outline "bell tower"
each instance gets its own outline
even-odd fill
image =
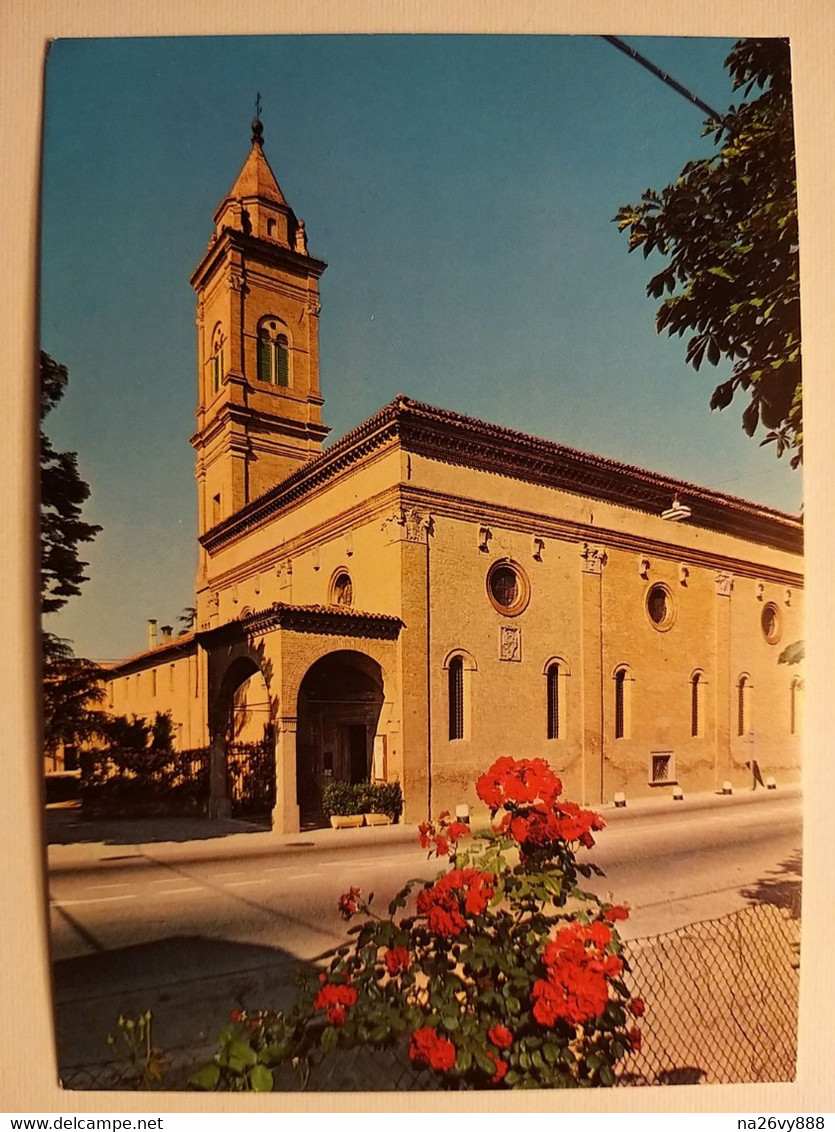
[[[328,428],[322,423],[318,349],[319,279],[327,264],[309,254],[304,226],[288,205],[263,152],[263,126],[257,117],[252,124],[251,150],[228,196],[222,201],[214,215],[215,230],[190,281],[197,295],[198,361],[197,428],[191,442],[197,453],[196,470],[200,535],[275,485],[320,451]]]

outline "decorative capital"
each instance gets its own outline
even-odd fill
[[[690,569],[688,565],[684,563],[679,563],[679,581],[682,587],[686,587],[688,584],[690,573]]]
[[[425,534],[431,529],[432,523],[431,516],[426,515],[417,508],[399,508],[383,522],[382,529],[388,536],[390,541],[397,541],[402,540],[418,543],[425,541]]]
[[[533,536],[532,543],[532,556],[535,561],[540,562],[542,561],[545,544],[544,538],[537,536]]]
[[[718,571],[715,575],[716,596],[730,597],[733,589],[734,581],[732,573],[724,571]]]
[[[650,559],[644,556],[640,556],[638,562],[638,570],[639,576],[645,580],[648,580],[651,566]]]
[[[607,564],[608,556],[603,548],[590,545],[589,543],[584,543],[580,553],[584,561],[583,571],[588,573],[601,575],[603,567]]]
[[[489,549],[489,543],[493,536],[491,529],[486,524],[478,527],[478,550],[487,553]]]
[[[228,289],[235,291],[243,291],[245,283],[243,275],[238,272],[233,271],[229,273],[228,282]]]

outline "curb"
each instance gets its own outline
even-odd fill
[[[361,850],[385,845],[413,843],[417,848],[417,827],[413,823],[339,830],[319,829],[292,834],[273,834],[249,823],[228,820],[216,823],[196,819],[191,828],[176,822],[177,833],[192,833],[193,837],[163,838],[167,831],[163,825],[157,840],[149,836],[148,822],[105,823],[83,822],[85,831],[98,839],[48,845],[49,872],[57,874],[105,864],[110,860],[165,861],[195,861],[244,857],[265,857],[309,853],[312,849],[326,852],[355,848]],[[774,791],[748,790],[728,796],[711,792],[688,795],[681,801],[674,801],[671,795],[627,799],[626,808],[616,808],[612,802],[590,807],[600,812],[610,827],[657,815],[704,810],[724,810],[752,804],[761,805],[802,796],[799,784],[789,784]],[[476,818],[474,829],[485,824]],[[175,823],[165,824],[172,830]]]

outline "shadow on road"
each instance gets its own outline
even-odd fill
[[[55,962],[53,969],[58,1066],[66,1086],[73,1088],[73,1068],[105,1063],[115,1055],[107,1040],[108,1033],[118,1038],[117,1052],[124,1054],[118,1029],[118,1015],[134,1018],[151,1009],[154,1044],[166,1051],[187,1047],[213,1049],[219,1031],[228,1023],[230,1010],[246,1007],[285,1009],[296,999],[298,973],[315,969],[279,948],[187,935]]]
[[[802,884],[802,852],[797,850],[750,886],[740,889],[741,894],[747,899],[756,903],[767,904],[786,909],[794,919],[800,919]]]
[[[134,819],[114,819],[92,820],[83,818],[80,809],[47,809],[45,824],[47,845],[91,843],[127,845],[218,839],[232,835],[270,832],[270,818],[245,820],[227,819],[209,820],[202,817],[169,817]]]

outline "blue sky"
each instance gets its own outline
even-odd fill
[[[801,476],[741,432],[740,407],[710,414],[709,396],[725,369],[686,367],[683,342],[655,335],[655,303],[644,295],[652,264],[628,253],[612,219],[619,206],[673,180],[686,161],[710,151],[700,111],[599,38],[556,36],[295,36],[284,37],[64,40],[54,42],[47,60],[42,212],[41,345],[70,368],[70,391],[48,421],[55,445],[76,450],[93,494],[84,514],[104,530],[86,551],[91,581],[47,627],[73,640],[78,654],[111,659],[142,649],[147,617],[173,622],[193,595],[196,518],[191,435],[196,401],[195,300],[188,281],[212,229],[211,216],[246,158],[256,90],[261,92],[266,154],[289,202],[306,224],[311,252],[330,263],[322,281],[321,366],[325,418],[335,439],[399,393],[795,512],[801,507]],[[723,65],[732,39],[635,38],[633,45],[720,111],[736,100]]]

